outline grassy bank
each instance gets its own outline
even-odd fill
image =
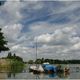
[[[10,66],[11,64],[11,71],[14,72],[22,72],[23,69],[25,65],[23,62],[16,60],[12,59],[14,60],[11,60]]]
[[[0,59],[0,72],[21,72],[23,69],[25,65],[22,61],[19,61],[15,59]]]

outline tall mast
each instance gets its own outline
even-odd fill
[[[37,37],[36,39],[36,61],[37,59]]]

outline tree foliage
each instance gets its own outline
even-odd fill
[[[7,42],[5,39],[5,37],[4,37],[2,32],[1,31],[1,27],[0,30],[0,53],[2,51],[6,51],[10,49],[7,47],[6,48]]]
[[[73,60],[75,59],[69,60],[65,60],[53,59],[47,59],[41,58],[43,59],[36,59],[35,61],[31,60],[28,61],[29,64],[34,64],[32,63],[38,64],[42,64],[46,62],[49,62],[51,64],[80,64],[80,60]]]
[[[23,62],[23,59],[21,57],[17,56],[16,55],[14,52],[13,56],[11,52],[9,52],[7,57],[8,59],[12,59],[17,60]]]
[[[7,1],[1,0],[0,0],[0,6],[5,5],[3,4]]]

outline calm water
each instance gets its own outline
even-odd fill
[[[21,72],[17,72],[13,70],[12,72],[7,71],[4,69],[0,69],[0,79],[80,79],[80,64],[74,65],[76,64],[70,64],[72,65],[68,65],[70,69],[70,73],[68,74],[63,74],[65,73],[61,74],[35,74],[31,73],[28,71],[29,65],[28,65],[22,70],[18,70]],[[62,65],[65,66],[67,65]]]

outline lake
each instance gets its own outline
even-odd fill
[[[51,74],[34,74],[31,72],[29,72],[29,65],[26,64],[25,68],[22,70],[20,71],[22,72],[16,72],[12,71],[14,72],[5,71],[4,67],[2,71],[2,69],[0,69],[0,79],[80,79],[80,64],[68,64],[68,65],[70,69],[70,73],[66,74],[62,73],[63,74],[55,74],[57,73]],[[67,65],[62,65],[65,66]]]

